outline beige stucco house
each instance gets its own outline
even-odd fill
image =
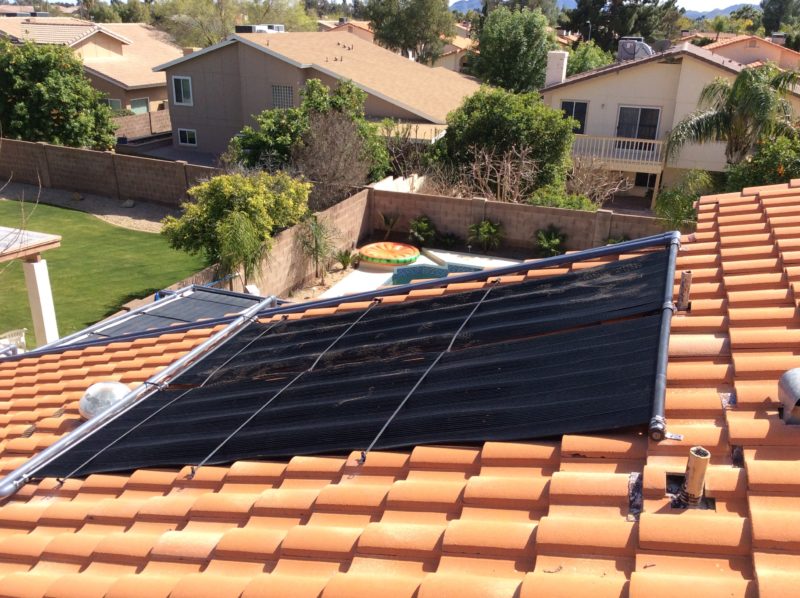
[[[546,86],[541,91],[545,104],[560,109],[580,122],[573,148],[573,156],[592,158],[610,169],[624,172],[636,186],[634,190],[644,195],[647,189],[657,190],[661,184],[670,185],[689,169],[697,168],[712,171],[723,171],[726,165],[723,143],[688,145],[682,149],[676,160],[667,162],[663,143],[672,128],[687,115],[696,110],[702,88],[717,77],[732,79],[746,66],[736,61],[688,43],[682,43],[661,53],[634,61],[619,62],[563,79],[565,64],[555,63],[562,53],[551,53]],[[800,102],[796,96],[791,96],[795,109],[800,109]]]
[[[339,81],[350,80],[367,93],[365,112],[369,119],[391,118],[410,123],[443,125],[448,113],[459,106],[464,98],[478,90],[479,86],[474,80],[443,68],[430,68],[402,57],[347,32],[274,33],[235,33],[222,42],[157,67],[157,71],[167,73],[170,89],[170,110],[174,145],[204,153],[220,154],[227,148],[229,140],[247,124],[254,124],[253,116],[267,109],[299,106],[301,92],[308,79],[317,78],[330,87],[335,87]]]
[[[736,61],[746,65],[770,62],[783,69],[795,69],[800,67],[800,53],[784,46],[754,35],[739,35],[729,38],[722,39],[703,47],[713,53]]]
[[[166,108],[167,95],[166,78],[163,73],[153,71],[154,66],[183,55],[182,50],[170,42],[167,35],[148,25],[137,23],[105,23],[100,25],[87,21],[66,17],[8,17],[0,19],[0,36],[6,37],[17,43],[28,41],[40,44],[55,44],[68,46],[83,60],[85,72],[94,87],[106,94],[109,105],[115,109],[128,109],[138,114]]]

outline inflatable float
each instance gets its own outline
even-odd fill
[[[405,265],[410,264],[416,261],[420,254],[419,250],[414,246],[402,243],[390,242],[377,242],[362,247],[358,252],[358,256],[362,261],[375,264],[390,265]]]

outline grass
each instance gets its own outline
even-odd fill
[[[46,251],[42,256],[47,262],[55,306],[59,335],[64,336],[90,325],[119,310],[123,304],[136,298],[141,298],[181,280],[204,267],[202,258],[171,249],[165,238],[157,234],[127,230],[104,222],[92,215],[64,208],[0,200],[0,225],[14,227],[24,226],[29,230],[61,235],[61,248]],[[28,348],[36,346],[21,261],[0,263],[0,333],[17,328],[28,328]]]

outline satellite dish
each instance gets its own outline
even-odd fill
[[[130,387],[120,382],[110,381],[108,382],[99,382],[91,385],[86,391],[79,402],[79,412],[82,417],[87,420],[93,418],[97,415],[123,399],[126,395],[130,393]]]
[[[652,46],[653,50],[658,53],[663,52],[667,50],[672,46],[672,42],[667,39],[659,40],[654,42]]]

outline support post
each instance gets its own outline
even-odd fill
[[[658,195],[662,177],[663,171],[664,170],[657,172],[653,192],[650,208],[651,210],[655,209],[656,202]]]
[[[57,323],[46,261],[38,254],[27,259],[23,263],[23,268],[33,322],[37,346],[45,345],[58,339]]]

